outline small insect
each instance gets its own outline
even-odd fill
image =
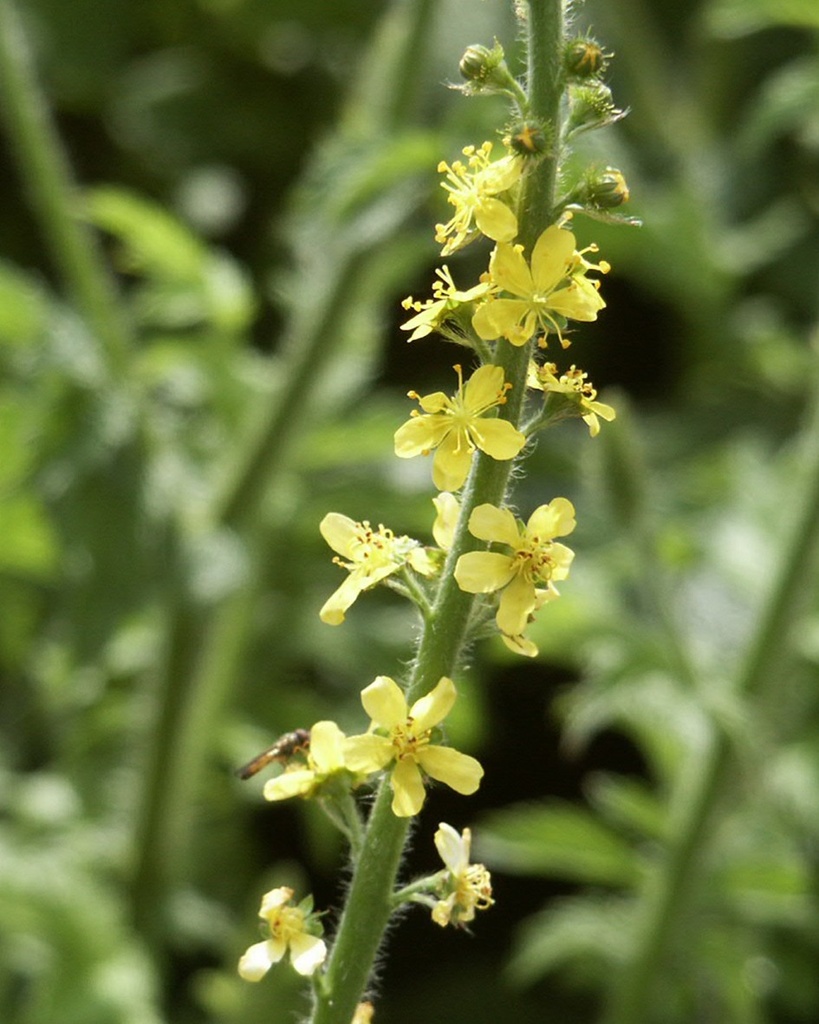
[[[310,731],[305,729],[296,729],[279,737],[274,744],[262,752],[236,771],[236,775],[242,779],[249,779],[271,763],[284,763],[297,754],[304,753],[309,750],[310,742]]]

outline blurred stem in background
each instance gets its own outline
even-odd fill
[[[671,798],[671,829],[665,858],[655,867],[638,898],[638,923],[635,946],[612,982],[603,1017],[604,1024],[637,1024],[654,1018],[672,939],[680,935],[686,902],[717,825],[739,766],[735,737],[715,719],[710,742],[704,755],[677,777]],[[815,386],[810,414],[799,440],[807,468],[802,494],[793,504],[791,531],[782,544],[779,569],[751,634],[749,645],[731,688],[736,698],[753,702],[770,695],[782,682],[777,666],[787,664],[793,641],[793,626],[810,595],[808,567],[815,564],[819,525],[819,390]],[[699,678],[656,583],[663,573],[655,557],[653,533],[647,518],[641,481],[647,480],[646,470],[635,456],[640,442],[628,429],[629,417],[621,416],[615,429],[609,431],[611,488],[644,569],[643,577],[653,597],[652,603],[660,616],[671,656],[682,681],[705,691],[706,683]]]
[[[0,5],[0,87],[3,97],[2,107],[9,139],[20,171],[21,180],[28,193],[53,262],[59,273],[69,299],[74,302],[106,353],[109,371],[112,376],[122,372],[127,362],[131,340],[122,311],[118,304],[115,284],[102,257],[95,235],[81,220],[82,200],[72,176],[45,98],[38,86],[31,53],[13,0],[1,0]]]
[[[236,455],[237,473],[212,512],[213,529],[228,530],[243,540],[246,577],[241,587],[215,607],[197,610],[186,588],[172,596],[168,612],[167,650],[162,677],[158,680],[156,721],[142,804],[135,828],[134,914],[143,932],[152,933],[160,923],[156,908],[164,907],[170,884],[184,875],[183,858],[190,853],[189,840],[211,729],[227,699],[248,635],[258,576],[256,567],[265,545],[264,502],[279,475],[289,467],[294,445],[314,410],[314,399],[329,364],[338,354],[334,345],[357,291],[353,286],[366,264],[389,238],[394,221],[368,232],[361,229],[351,195],[347,220],[333,225],[333,209],[345,204],[337,190],[331,195],[312,195],[309,225],[299,222],[299,231],[323,243],[302,248],[299,278],[312,284],[293,309],[283,345],[281,376],[283,386],[262,417],[262,426]],[[375,159],[399,127],[399,119],[416,97],[418,51],[430,24],[435,5],[429,0],[396,0],[384,14],[368,52],[360,58],[365,72],[347,106],[336,143],[356,144],[364,150],[363,160]],[[391,183],[401,217],[409,213],[401,192],[405,180]],[[319,178],[324,159],[334,157],[332,140],[320,150],[316,160]],[[176,556],[182,562],[180,577],[185,578],[184,552],[179,537]]]
[[[260,558],[268,525],[264,521],[264,501],[289,463],[295,443],[315,408],[311,398],[322,384],[322,373],[338,354],[334,345],[353,299],[361,301],[354,284],[367,262],[390,237],[397,217],[407,216],[406,180],[417,173],[418,162],[406,161],[406,168],[374,197],[397,209],[392,220],[370,215],[355,206],[360,179],[351,181],[346,211],[338,177],[327,176],[337,191],[311,197],[310,225],[299,222],[299,231],[324,238],[324,244],[302,249],[300,273],[311,285],[293,305],[281,357],[282,387],[258,418],[263,425],[239,442],[230,483],[214,503],[207,528],[236,535],[242,542],[246,577],[222,602],[206,604],[191,589],[191,540],[181,519],[172,512],[168,531],[165,658],[155,686],[154,717],[146,729],[150,752],[143,772],[144,788],[134,820],[132,903],[133,918],[161,960],[167,934],[170,886],[184,880],[196,798],[201,789],[211,728],[226,700],[246,641],[256,590],[255,560]],[[30,52],[11,0],[2,0],[0,7],[0,73],[7,124],[24,181],[67,292],[107,354],[110,375],[126,384],[130,341],[114,283],[99,252],[96,236],[82,220],[82,200],[72,180],[47,104],[34,77]],[[416,100],[418,55],[433,16],[433,0],[396,0],[388,8],[361,63],[365,70],[346,107],[336,144],[359,147],[361,163],[377,161]],[[321,147],[313,165],[318,178],[335,156],[332,141]]]

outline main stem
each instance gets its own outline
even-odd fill
[[[349,1024],[365,991],[391,912],[391,901],[409,829],[409,820],[396,817],[391,810],[392,793],[388,779],[383,779],[369,818],[364,842],[325,973],[318,987],[311,1024]],[[483,502],[501,505],[507,494],[511,465],[478,453],[463,496],[462,509],[455,538],[447,558],[431,615],[426,622],[408,683],[407,696],[409,703],[433,688],[442,675],[453,675],[460,659],[474,597],[459,589],[452,571],[459,556],[482,545],[465,528],[472,510]],[[560,63],[563,35],[563,0],[531,0],[527,25],[529,53],[528,80],[531,113],[544,121],[557,126],[561,92]],[[527,178],[519,206],[520,239],[529,251],[546,225],[553,205],[557,158],[557,153],[541,161]],[[512,387],[502,414],[516,425],[520,423],[530,349],[498,341],[496,357]]]

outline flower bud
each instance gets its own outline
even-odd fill
[[[491,49],[479,44],[472,44],[466,49],[459,64],[460,75],[469,83],[462,90],[469,93],[506,91],[515,84],[504,59],[503,47],[496,41]]]
[[[590,80],[570,87],[569,92],[570,105],[569,126],[570,132],[602,127],[612,123],[624,116],[624,112],[615,107],[611,91],[602,81]]]
[[[549,140],[541,125],[533,121],[524,121],[515,124],[510,130],[509,135],[504,139],[504,143],[514,150],[517,154],[525,157],[538,156],[544,153],[549,146]]]
[[[598,43],[593,39],[585,37],[578,37],[567,42],[564,52],[564,68],[566,73],[570,78],[581,79],[588,79],[598,76],[604,72],[611,54],[605,53]]]
[[[622,172],[612,167],[607,167],[602,171],[590,176],[585,186],[585,202],[600,209],[613,209],[620,206],[628,201],[630,195],[628,186]]]

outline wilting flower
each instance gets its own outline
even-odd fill
[[[458,793],[469,795],[477,790],[484,771],[477,760],[453,749],[433,742],[432,731],[449,713],[456,698],[455,686],[449,678],[443,676],[432,690],[409,707],[403,692],[391,677],[380,676],[361,693],[362,704],[372,720],[371,731],[366,734],[347,738],[345,746],[345,761],[350,770],[361,772],[377,772],[394,762],[391,777],[393,792],[392,810],[398,817],[409,817],[419,812],[425,800],[424,774],[447,785]]]
[[[367,521],[358,522],[338,513],[327,513],[320,525],[320,532],[332,549],[350,561],[348,563],[337,557],[333,561],[349,571],[349,575],[325,603],[319,613],[322,622],[335,625],[344,621],[345,613],[360,593],[408,565],[422,575],[432,575],[436,570],[434,562],[419,542],[407,536],[395,536],[393,532],[382,525],[374,530]]]
[[[395,454],[402,458],[409,458],[436,450],[433,462],[433,481],[439,490],[458,490],[466,480],[474,451],[479,449],[499,461],[515,458],[527,440],[509,421],[498,418],[488,418],[486,414],[506,401],[505,395],[511,385],[504,382],[504,371],[500,366],[485,365],[478,368],[464,386],[461,366],[455,365],[459,380],[458,392],[450,398],[440,391],[422,397],[412,390],[408,396],[418,400],[424,414],[414,410],[410,418],[395,432]]]
[[[417,314],[401,325],[401,329],[413,332],[408,339],[410,342],[426,336],[435,330],[440,330],[445,321],[453,319],[460,308],[488,295],[492,290],[492,284],[486,280],[465,291],[457,290],[448,267],[444,266],[435,270],[438,279],[432,284],[433,298],[422,302],[414,300],[411,296],[403,300],[402,305],[405,309],[413,309]],[[457,332],[450,333],[457,337]]]
[[[242,978],[249,981],[259,981],[273,965],[281,960],[289,949],[292,966],[301,975],[311,975],[324,962],[327,950],[324,941],[313,932],[321,927],[317,915],[312,914],[312,899],[308,897],[298,905],[292,905],[293,890],[287,887],[280,887],[264,894],[259,915],[269,930],[270,938],[250,946],[240,959],[238,969]]]
[[[591,437],[598,436],[600,429],[599,417],[609,422],[615,419],[616,413],[612,407],[604,403],[596,401],[597,391],[588,379],[587,373],[572,365],[569,370],[558,378],[556,364],[549,362],[539,365],[531,362],[527,378],[528,386],[549,393],[556,393],[562,395],[579,410],[579,414],[589,428]]]
[[[467,828],[460,835],[452,826],[441,822],[434,838],[436,848],[448,871],[440,884],[440,893],[442,897],[435,905],[432,911],[432,920],[443,927],[449,924],[462,925],[474,919],[476,911],[486,909],[493,904],[490,872],[481,864],[470,864],[471,831]]]
[[[524,345],[537,332],[556,333],[563,347],[569,345],[561,333],[564,320],[594,321],[605,303],[599,294],[599,281],[586,278],[587,270],[596,269],[606,273],[610,266],[606,263],[593,264],[584,259],[584,253],[597,250],[593,245],[579,252],[575,248],[575,236],[567,229],[552,225],[541,234],[532,250],[531,267],[525,260],[522,246],[499,242],[490,258],[489,275],[492,284],[511,297],[491,295],[476,310],[472,322],[474,329],[483,340],[492,340],[503,337],[516,346]]]
[[[572,550],[552,538],[570,534],[575,527],[574,508],[566,498],[555,498],[547,505],[542,505],[534,511],[525,525],[508,510],[485,504],[475,507],[467,526],[475,538],[505,545],[511,550],[508,554],[492,551],[469,552],[459,557],[455,570],[455,577],[461,590],[471,593],[487,593],[502,590],[496,617],[497,625],[504,636],[519,642],[531,615],[547,601],[559,595],[553,583],[567,577],[574,554]]]
[[[442,161],[438,167],[439,172],[446,173],[446,180],[440,184],[449,193],[448,200],[456,209],[448,223],[436,225],[436,242],[444,244],[440,255],[449,255],[473,239],[478,232],[496,241],[509,242],[516,236],[518,228],[516,216],[507,205],[495,197],[511,188],[519,179],[523,170],[523,161],[518,157],[509,155],[491,163],[492,142],[484,142],[480,148],[469,146],[462,151],[468,159],[466,166],[462,161],[455,161],[451,166]]]
[[[310,743],[305,755],[307,765],[288,768],[281,774],[267,781],[264,787],[263,794],[267,800],[276,801],[298,796],[308,798],[314,795],[319,788],[333,776],[346,770],[343,747],[345,738],[344,734],[334,721],[322,721],[315,724],[310,731]]]

